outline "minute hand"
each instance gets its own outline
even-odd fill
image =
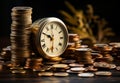
[[[46,36],[51,39],[53,38],[49,35],[45,33],[42,34],[46,35]]]

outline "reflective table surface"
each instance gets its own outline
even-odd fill
[[[54,77],[56,76],[45,77],[37,76],[37,73],[33,72],[35,73],[23,74],[13,74],[9,71],[0,71],[0,83],[17,83],[15,82],[20,83],[51,83],[49,82],[54,83],[120,83],[120,71],[118,71],[112,70],[112,76],[96,76],[87,78],[79,77],[78,78],[77,74],[70,74],[69,76],[65,77]]]

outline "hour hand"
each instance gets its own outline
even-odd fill
[[[52,37],[49,35],[45,33],[42,33],[45,35],[49,38],[51,39]]]

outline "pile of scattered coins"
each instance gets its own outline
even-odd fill
[[[17,67],[13,69],[11,68],[11,61],[3,61],[5,60],[1,58],[0,66],[0,70],[2,70],[4,66],[9,67],[12,73],[25,73],[26,75],[27,71],[36,72],[37,74],[37,76],[56,76],[63,77],[73,75],[73,74],[78,76],[81,77],[86,77],[103,76],[112,76],[112,72],[109,70],[115,70],[120,71],[120,66],[113,63],[103,62],[105,61],[100,61],[94,62],[91,64],[86,65],[86,64],[78,62],[77,60],[73,59],[62,58],[62,60],[60,61],[45,61],[41,58],[26,58],[26,60],[24,64],[24,67],[22,67],[18,69]],[[10,50],[10,46],[9,46],[5,48],[7,49],[5,50]],[[12,69],[12,72],[11,70]]]
[[[113,73],[108,70],[115,69],[118,67],[114,64],[107,63],[105,62],[95,62],[95,63],[91,65],[87,65],[79,63],[76,62],[78,61],[71,59],[72,60],[68,59],[63,59],[62,61],[55,63],[57,62],[51,62],[43,63],[43,66],[44,70],[42,70],[38,71],[38,76],[71,76],[69,75],[74,74],[81,77],[94,77],[95,75],[100,76],[111,76],[112,74]],[[48,63],[52,63],[53,64],[48,64]]]

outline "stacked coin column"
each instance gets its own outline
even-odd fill
[[[15,67],[22,66],[24,63],[25,58],[26,58],[30,57],[31,53],[30,44],[30,33],[31,35],[30,27],[32,23],[31,16],[32,12],[32,8],[30,7],[16,6],[18,7],[14,7],[12,8],[11,17],[12,18],[11,31],[10,37],[11,43],[11,55],[12,53],[11,57],[11,61],[13,65],[13,69]]]
[[[75,58],[78,63],[81,63],[86,65],[90,64],[94,64],[93,63],[91,52],[91,49],[89,48],[78,48],[80,49],[76,49],[75,52]]]
[[[72,33],[74,34],[70,33],[68,34],[69,36],[69,43],[74,43],[76,45],[74,46],[76,49],[81,47],[81,44],[82,40],[80,40],[80,36],[78,34]]]
[[[74,52],[75,54],[75,49],[82,47],[81,46],[81,41],[79,35],[74,33],[70,33],[68,34],[69,38],[68,45],[66,50],[65,51],[62,56],[64,58],[70,59],[74,59],[75,55]]]

